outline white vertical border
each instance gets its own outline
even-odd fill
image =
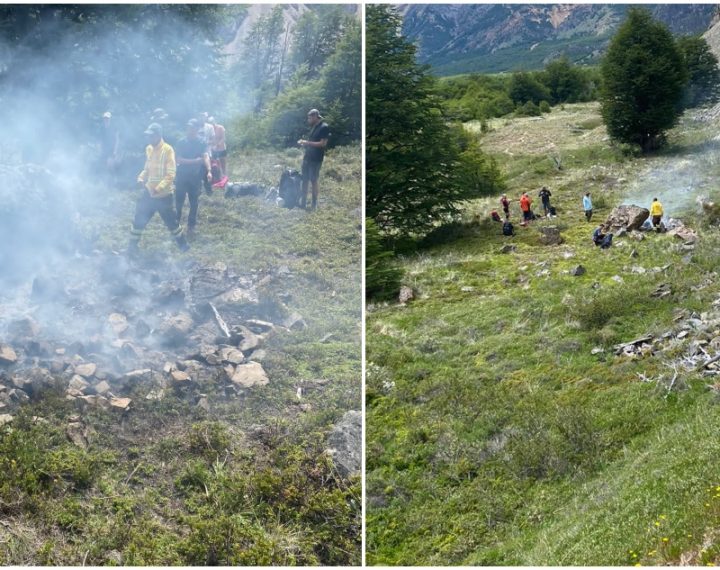
[[[366,203],[365,199],[366,177],[365,132],[366,100],[366,92],[365,21],[365,14],[366,2],[362,0],[359,3],[360,7],[361,27],[361,72],[362,76],[361,91],[361,115],[362,119],[361,136],[362,171],[361,176],[361,213],[362,217],[361,224],[362,231],[361,242],[361,328],[361,398],[362,426],[361,485],[361,566],[366,567],[366,453],[366,397],[365,393],[366,383],[366,321],[365,316],[366,300],[366,283],[365,279],[366,261]]]

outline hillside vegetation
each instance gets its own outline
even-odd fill
[[[539,118],[492,119],[485,134],[477,122],[465,125],[497,161],[506,178],[513,220],[519,222],[518,197],[527,190],[541,209],[536,193],[543,184],[550,188],[559,216],[550,223],[558,226],[566,243],[558,246],[541,246],[537,227],[516,227],[517,237],[505,238],[489,217],[490,209],[499,209],[498,195],[466,203],[463,223],[443,227],[423,240],[423,248],[401,260],[405,284],[415,290],[415,299],[405,304],[370,305],[367,317],[367,542],[369,564],[584,565],[621,565],[710,564],[720,560],[720,430],[718,400],[712,377],[682,371],[674,378],[678,359],[694,341],[718,339],[720,331],[676,333],[689,316],[706,319],[718,297],[719,233],[696,213],[695,196],[717,194],[716,124],[697,121],[688,112],[669,134],[667,150],[643,159],[629,157],[610,145],[595,102],[559,107]],[[624,235],[604,252],[592,246],[591,233],[616,204],[631,202],[647,207],[656,194],[666,205],[666,211],[699,231],[701,239],[693,249],[667,234],[649,234],[641,242]],[[616,356],[612,347],[650,333],[658,337],[671,332],[668,348],[641,358]],[[584,191],[592,192],[595,209],[593,224],[584,220],[581,198]],[[587,271],[578,277],[570,272],[579,264]],[[500,253],[506,243],[516,246],[514,252]],[[669,287],[671,295],[653,295]]]

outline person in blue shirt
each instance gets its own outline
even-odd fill
[[[589,223],[592,217],[593,211],[592,201],[591,199],[590,192],[586,192],[583,198],[583,207],[585,214],[586,219]]]

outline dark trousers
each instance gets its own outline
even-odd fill
[[[172,235],[177,238],[182,234],[182,227],[179,225],[174,207],[172,194],[159,198],[152,197],[146,190],[138,200],[136,204],[136,209],[131,231],[133,241],[139,242],[143,231],[157,212]]]
[[[585,215],[586,219],[588,222],[592,220],[591,219],[593,214],[593,210],[591,209],[587,210],[585,210]]]
[[[544,198],[542,201],[544,212],[546,215],[550,210],[550,203],[549,199],[545,200]]]
[[[199,199],[201,192],[201,182],[198,180],[181,180],[176,180],[175,199],[175,206],[177,214],[177,222],[180,223],[182,218],[182,212],[184,205],[186,195],[189,202],[189,211],[187,225],[189,229],[195,228],[197,221],[197,215],[199,204]]]

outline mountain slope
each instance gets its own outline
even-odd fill
[[[403,33],[418,44],[420,61],[430,64],[437,74],[444,75],[473,71],[503,71],[541,67],[545,61],[566,53],[575,61],[589,63],[595,61],[607,44],[608,39],[624,19],[628,5],[578,4],[529,5],[489,4],[456,5],[404,5],[400,8],[403,15]],[[647,5],[655,17],[665,22],[675,34],[701,33],[708,29],[718,6],[710,4]]]

